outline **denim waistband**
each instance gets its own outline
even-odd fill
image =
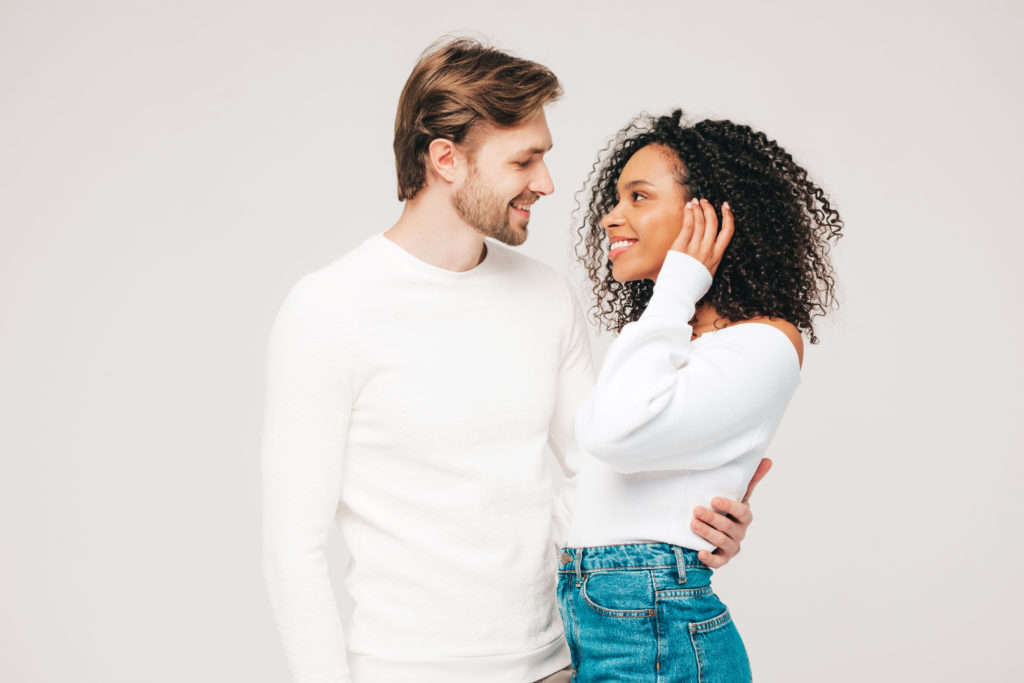
[[[678,567],[708,569],[707,565],[699,560],[697,551],[665,543],[639,543],[633,544],[575,548],[565,548],[561,550],[559,572],[591,571],[605,569],[625,569],[629,568],[644,569]]]

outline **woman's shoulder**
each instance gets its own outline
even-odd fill
[[[750,319],[733,322],[728,326],[731,327],[752,323],[757,323],[771,326],[783,332],[792,344],[797,354],[798,360],[802,367],[804,345],[802,337],[799,331],[795,325],[783,319],[766,316],[759,316]]]

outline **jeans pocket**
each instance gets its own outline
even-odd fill
[[[655,613],[655,593],[653,580],[648,570],[612,570],[589,573],[584,579],[580,591],[583,602],[595,611],[606,616],[625,618],[653,617]]]
[[[727,608],[723,613],[706,621],[691,623],[688,627],[696,658],[699,683],[747,683],[752,680],[748,657],[741,638]]]

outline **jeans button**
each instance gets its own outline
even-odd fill
[[[571,562],[573,559],[572,555],[564,551],[561,556],[561,563],[563,566]]]

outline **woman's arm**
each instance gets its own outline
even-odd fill
[[[778,415],[779,404],[785,405],[797,384],[792,346],[785,336],[764,325],[741,325],[694,353],[689,322],[697,302],[711,285],[711,271],[716,268],[732,230],[731,213],[725,207],[723,231],[716,237],[714,211],[707,205],[688,208],[686,221],[674,248],[668,252],[651,300],[640,319],[626,326],[610,348],[593,392],[580,411],[576,426],[580,441],[591,454],[623,472],[676,469],[711,469],[749,451],[760,431]]]

